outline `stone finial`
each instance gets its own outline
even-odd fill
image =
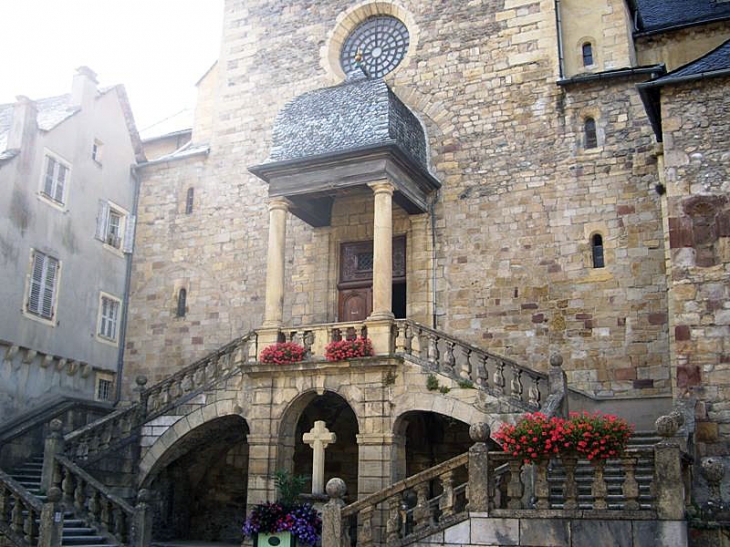
[[[556,367],[561,367],[563,363],[563,357],[559,353],[555,353],[550,356],[549,362],[551,366]]]
[[[718,458],[709,457],[707,458],[703,458],[701,462],[701,473],[708,483],[713,484],[719,484],[722,480],[726,471],[724,463]]]
[[[51,434],[56,435],[61,433],[63,428],[63,423],[59,418],[58,420],[57,418],[50,421],[49,426],[51,433]]]
[[[148,382],[148,378],[143,375],[139,375],[135,378],[135,382],[140,388],[144,388],[144,387]]]
[[[658,417],[655,423],[656,429],[658,434],[665,439],[668,439],[674,436],[677,432],[679,428],[678,422],[674,416],[668,415]]]
[[[335,499],[340,499],[345,496],[346,491],[346,487],[345,483],[342,479],[338,478],[332,478],[327,482],[326,487],[326,492],[329,497]]]
[[[682,427],[684,425],[685,419],[683,414],[678,410],[674,410],[668,414],[673,419],[674,419],[676,423],[678,428]]]
[[[56,503],[61,501],[62,497],[62,492],[60,488],[54,486],[47,490],[47,501],[52,503]]]
[[[471,425],[469,429],[469,433],[472,441],[475,442],[480,442],[484,443],[489,439],[491,432],[490,426],[486,423],[482,422],[478,422]]]

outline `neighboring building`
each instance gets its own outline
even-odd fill
[[[137,183],[133,168],[144,157],[124,88],[120,85],[99,91],[95,74],[84,66],[74,75],[72,93],[35,101],[20,96],[15,104],[0,105],[0,299],[0,342],[3,361],[0,370],[0,422],[61,396],[114,401],[124,322],[128,277],[134,235]]]

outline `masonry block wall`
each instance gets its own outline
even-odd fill
[[[730,313],[730,200],[730,153],[720,143],[729,143],[730,131],[727,121],[730,104],[728,93],[730,78],[718,78],[713,80],[666,87],[662,92],[662,104],[670,257],[670,308],[672,317],[673,371],[680,394],[694,392],[704,401],[699,408],[700,449],[710,454],[723,447],[715,444],[719,437],[727,438],[730,433]]]
[[[397,94],[421,119],[429,135],[432,169],[443,185],[434,206],[434,247],[431,256],[430,215],[407,218],[410,234],[419,234],[421,264],[409,279],[409,313],[451,334],[541,370],[546,368],[550,352],[562,352],[571,385],[602,395],[669,392],[666,290],[660,204],[652,188],[658,183],[650,128],[631,79],[560,87],[554,5],[552,1],[519,0],[437,3],[407,0],[398,4],[411,33],[411,51],[397,70],[385,78]],[[203,140],[211,144],[209,156],[144,168],[127,353],[127,379],[143,372],[157,379],[262,323],[268,222],[266,185],[245,169],[267,159],[275,116],[287,102],[303,92],[336,83],[328,51],[355,8],[346,1],[286,4],[273,0],[227,1],[222,52],[218,64],[215,122]],[[348,219],[336,202],[336,220],[344,226],[314,229],[292,217],[287,225],[285,321],[291,324],[336,320],[332,301],[336,282],[332,275],[336,237],[362,236],[352,223],[367,226],[367,208]],[[599,233],[605,243],[606,267],[593,269],[590,240]],[[586,150],[582,128],[587,117],[597,120],[598,147]],[[189,312],[182,318],[175,316],[176,293],[186,286]],[[186,215],[180,204],[189,185],[196,185],[194,213]],[[605,23],[617,27],[620,13],[607,13]]]

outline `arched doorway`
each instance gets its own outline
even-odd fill
[[[280,468],[292,472],[296,475],[304,475],[308,480],[305,493],[311,492],[311,480],[313,469],[313,449],[303,442],[303,435],[312,430],[316,421],[324,421],[327,429],[336,435],[336,442],[328,446],[325,451],[325,461],[324,478],[325,482],[334,477],[342,478],[346,483],[348,500],[357,500],[358,484],[358,451],[357,436],[359,432],[357,417],[345,399],[335,393],[327,391],[322,395],[307,393],[294,403],[287,412],[288,416],[283,420],[280,434],[281,444],[281,453]]]
[[[153,539],[159,541],[178,539],[238,543],[242,540],[241,529],[246,511],[249,453],[247,439],[249,429],[245,420],[239,416],[225,416],[206,423],[192,430],[181,438],[161,456],[145,483],[154,495]]]

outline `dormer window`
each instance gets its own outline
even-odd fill
[[[589,41],[583,44],[581,49],[583,65],[585,67],[594,66],[594,59],[593,46]]]

